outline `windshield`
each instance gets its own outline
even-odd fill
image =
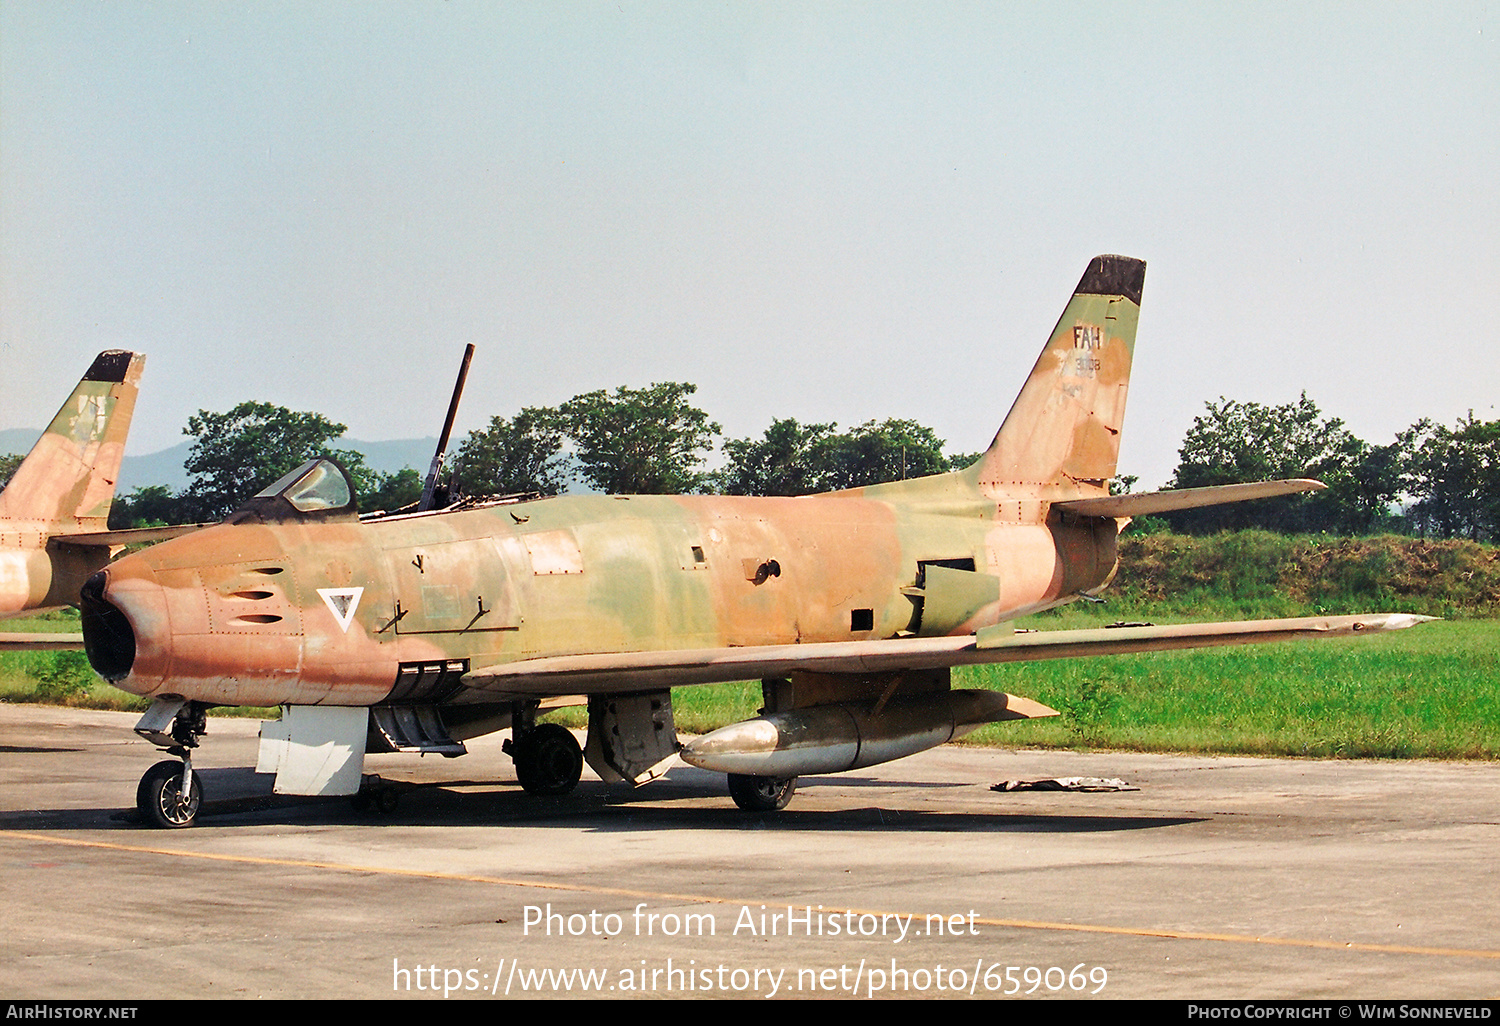
[[[272,484],[257,494],[256,498],[284,497],[298,512],[312,512],[344,508],[351,504],[352,498],[347,480],[336,465],[325,459],[316,459],[303,465]]]

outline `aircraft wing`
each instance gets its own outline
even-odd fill
[[[514,693],[551,694],[604,690],[619,692],[696,684],[783,677],[796,672],[857,675],[980,664],[1220,646],[1302,639],[1343,637],[1405,628],[1434,618],[1410,614],[1386,613],[1155,626],[1148,625],[1055,631],[1014,631],[1006,623],[982,630],[977,635],[663,651],[590,654],[529,659],[479,668],[465,675],[464,683],[470,687]]]
[[[1116,517],[1135,517],[1171,511],[1252,500],[1325,489],[1327,485],[1312,479],[1288,479],[1284,480],[1223,485],[1052,502],[1053,508],[1083,516]]]
[[[84,650],[84,642],[82,634],[52,633],[10,633],[0,635],[0,651]]]

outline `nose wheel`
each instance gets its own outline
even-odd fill
[[[154,827],[172,829],[193,826],[202,804],[203,794],[200,778],[192,769],[191,752],[206,731],[206,704],[178,699],[157,699],[135,727],[139,735],[182,761],[164,760],[149,768],[139,782],[136,795],[137,810],[143,822]]]
[[[138,812],[146,823],[159,828],[170,829],[185,828],[193,825],[202,803],[203,794],[199,775],[192,773],[190,761],[164,760],[152,766],[143,776],[138,786],[136,798]]]

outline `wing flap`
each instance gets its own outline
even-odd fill
[[[526,694],[553,694],[598,691],[618,693],[697,684],[784,677],[792,673],[873,674],[999,662],[1010,662],[1361,635],[1406,628],[1433,618],[1409,614],[1387,613],[1344,616],[1011,633],[806,644],[572,655],[529,659],[479,668],[465,675],[464,684],[479,689]]]

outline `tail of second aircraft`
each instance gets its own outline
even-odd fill
[[[1092,259],[1006,419],[977,466],[979,485],[991,497],[1024,497],[1059,500],[1107,495],[1109,479],[1115,475],[1145,271],[1144,260],[1107,255]]]
[[[145,359],[143,355],[114,349],[99,354],[66,402],[0,494],[0,520],[40,522],[51,535],[105,530]]]

